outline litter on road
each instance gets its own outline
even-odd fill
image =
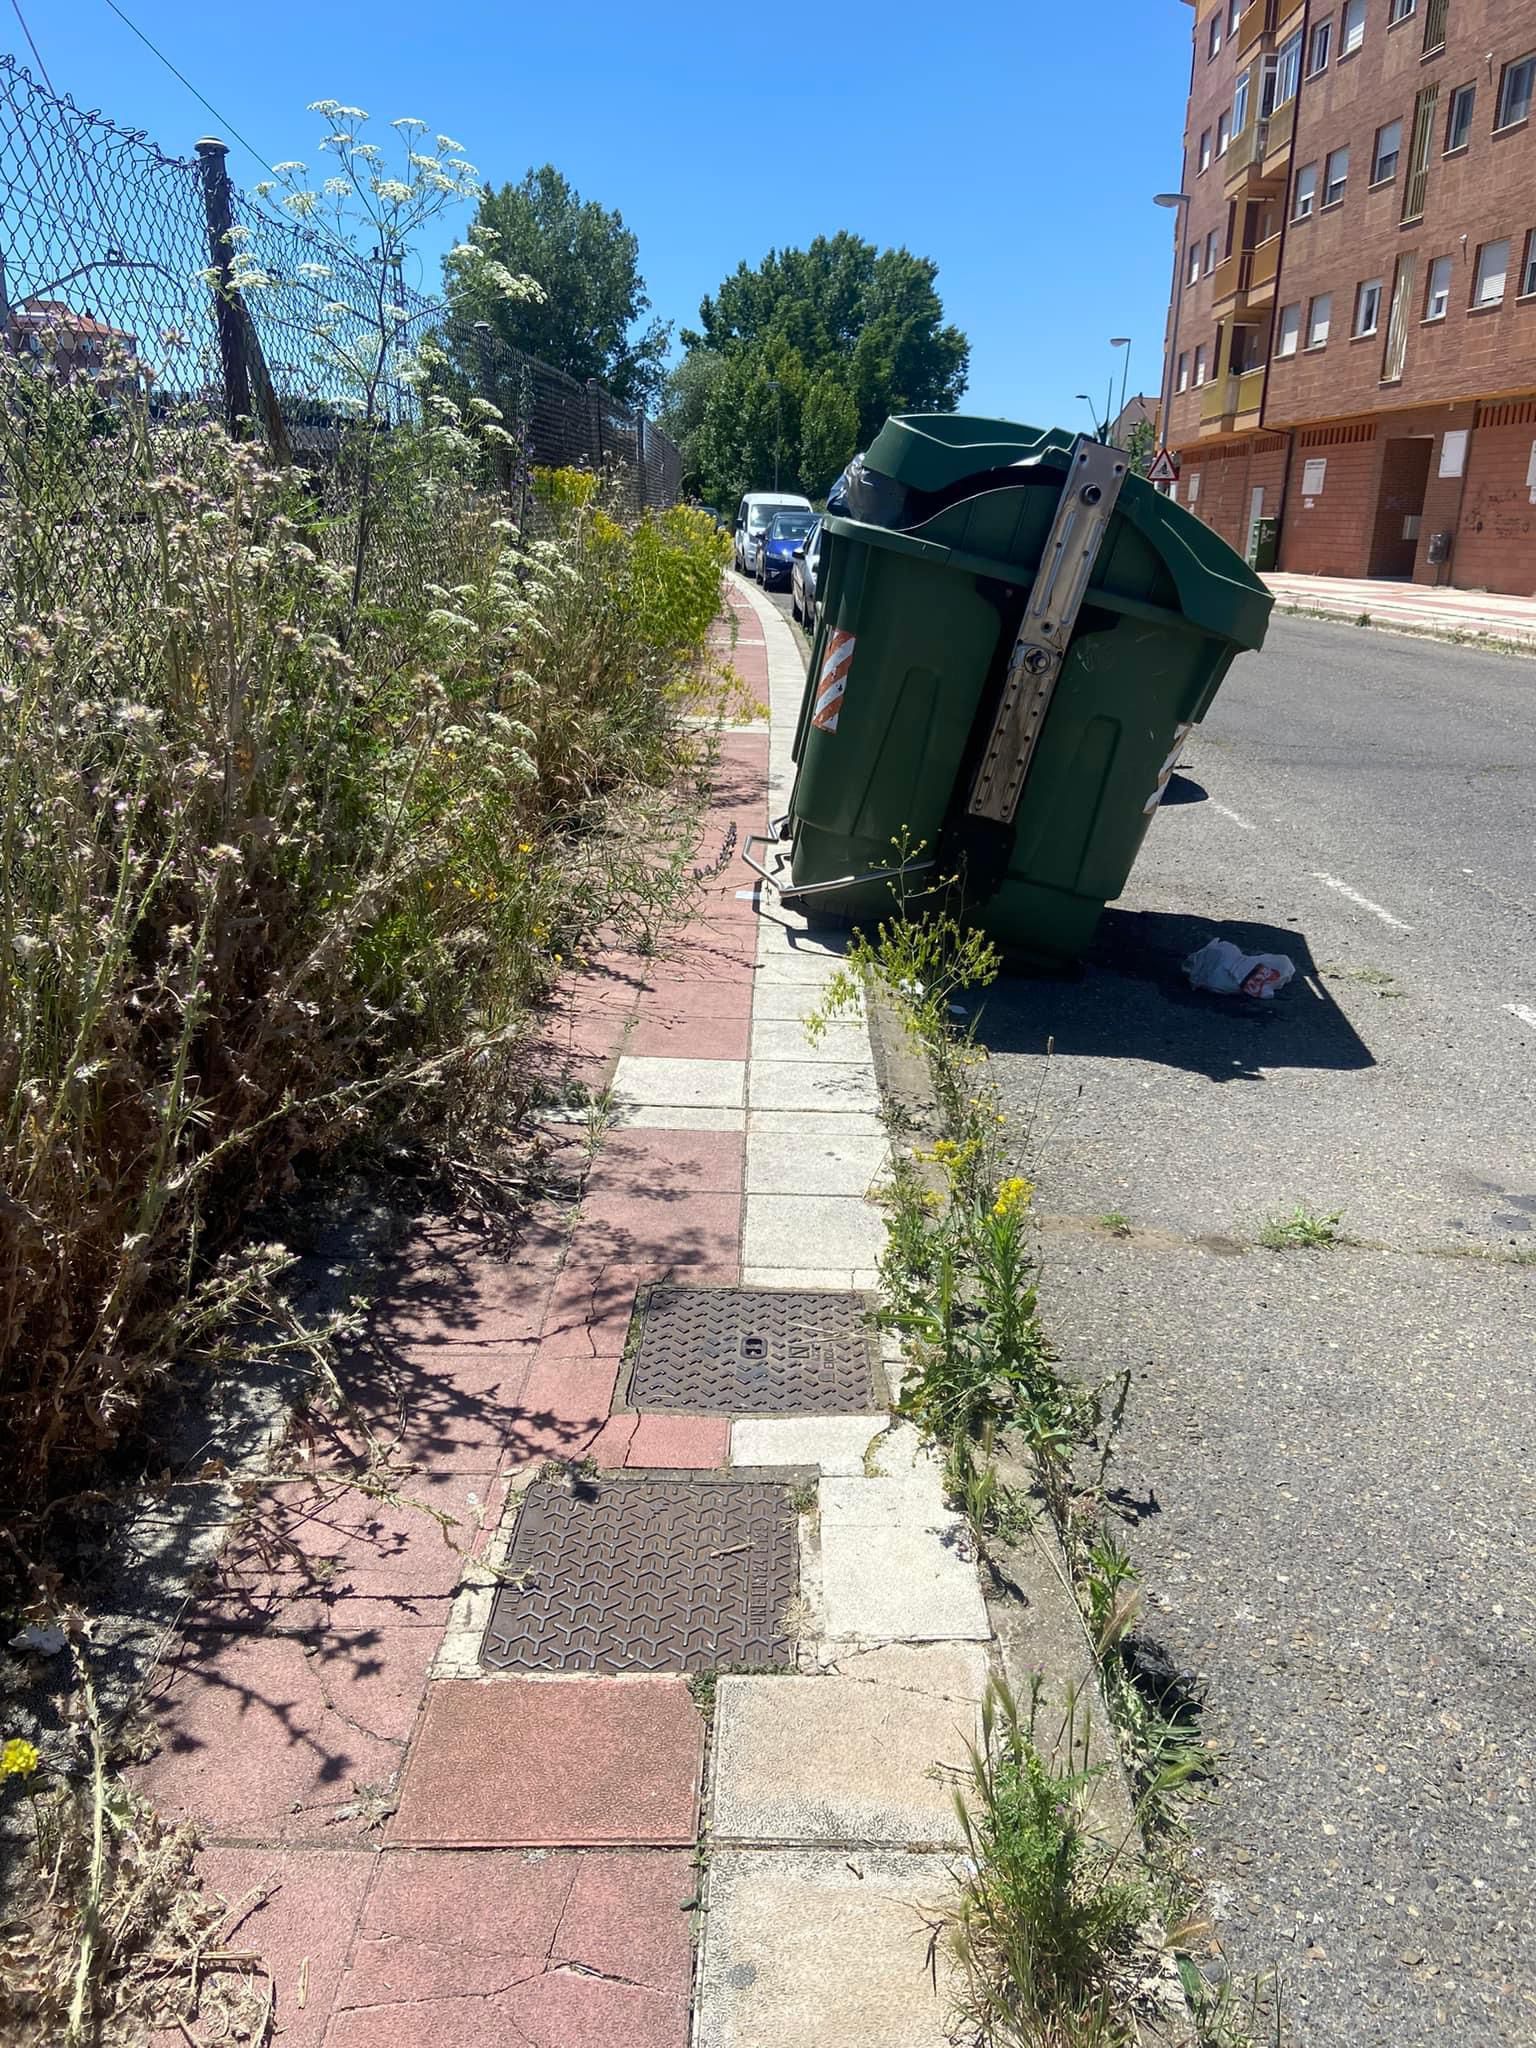
[[[1195,988],[1225,995],[1239,994],[1269,1000],[1295,976],[1295,964],[1288,956],[1274,954],[1246,955],[1232,942],[1214,937],[1184,959],[1183,970]]]

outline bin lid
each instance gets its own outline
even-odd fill
[[[1208,525],[1139,476],[1129,476],[1122,487],[1115,514],[1136,528],[1164,563],[1176,589],[1179,613],[1196,627],[1250,650],[1262,646],[1273,602],[1271,592],[1243,558]],[[1040,429],[1016,423],[957,414],[920,414],[889,417],[866,453],[866,465],[918,492],[945,492],[968,477],[1015,466],[1053,470],[1065,478],[1079,436],[1062,429]],[[943,522],[943,514],[909,529],[906,539],[922,540]]]

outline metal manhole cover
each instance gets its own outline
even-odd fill
[[[868,1299],[859,1293],[656,1286],[646,1302],[629,1391],[629,1406],[641,1410],[673,1410],[699,1414],[775,1414],[864,1413],[877,1406],[874,1336],[865,1322]]]
[[[794,1514],[783,1486],[751,1482],[606,1479],[535,1483],[526,1492],[481,1652],[482,1665],[497,1670],[695,1672],[730,1664],[789,1666],[794,1659],[783,1616],[798,1587]]]

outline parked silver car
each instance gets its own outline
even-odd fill
[[[794,618],[802,624],[808,636],[815,633],[817,602],[817,584],[822,542],[823,521],[819,517],[803,542],[794,549],[791,570],[791,608]]]

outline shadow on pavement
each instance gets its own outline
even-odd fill
[[[1238,920],[1221,921],[1157,912],[1108,910],[1082,967],[1053,978],[1006,975],[987,993],[976,1030],[979,1041],[992,1053],[1041,1054],[1052,1039],[1057,1055],[1146,1060],[1199,1073],[1214,1081],[1261,1080],[1265,1067],[1359,1070],[1375,1065],[1374,1056],[1328,993],[1306,940],[1295,928]],[[1248,954],[1280,953],[1295,961],[1296,977],[1279,997],[1266,1001],[1196,992],[1182,974],[1182,960],[1211,937],[1226,938]]]

